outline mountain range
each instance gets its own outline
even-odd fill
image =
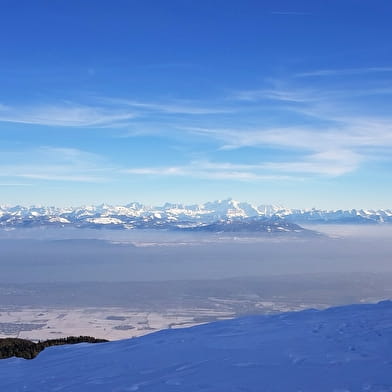
[[[340,210],[300,209],[292,209],[274,205],[262,205],[256,206],[249,203],[227,199],[201,204],[188,205],[167,203],[162,206],[149,206],[135,202],[122,206],[115,206],[104,204],[96,206],[70,207],[63,208],[57,207],[29,206],[0,206],[0,227],[6,228],[21,227],[54,226],[86,227],[91,228],[145,229],[164,229],[210,231],[260,231],[271,232],[303,230],[298,224],[371,224],[392,223],[392,209],[366,210],[362,209]]]

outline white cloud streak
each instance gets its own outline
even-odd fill
[[[5,122],[38,125],[48,126],[69,127],[104,127],[123,128],[129,126],[130,122],[137,117],[141,118],[157,114],[176,115],[202,116],[228,113],[234,110],[229,108],[216,107],[216,105],[206,106],[202,106],[192,101],[178,100],[171,100],[159,102],[144,102],[140,101],[115,98],[96,98],[97,105],[88,105],[78,104],[71,102],[63,102],[59,104],[42,104],[13,106],[0,103],[0,122]]]
[[[277,128],[255,129],[248,130],[244,129],[231,129],[185,128],[188,132],[205,137],[213,138],[221,142],[221,149],[237,149],[243,147],[281,147],[309,151],[320,152],[334,150],[338,151],[372,147],[392,147],[392,121],[367,118],[360,119],[344,118],[340,118],[341,124],[334,127],[325,128],[309,127],[304,126]]]
[[[160,102],[146,102],[134,100],[115,98],[101,98],[102,102],[113,104],[125,107],[129,107],[140,111],[173,114],[196,115],[204,115],[226,113],[232,112],[234,110],[229,108],[216,107],[216,105],[207,106],[203,106],[195,102],[184,100],[171,100]]]
[[[34,184],[24,183],[0,183],[0,187],[25,187],[31,186]]]
[[[234,164],[227,162],[193,161],[188,164],[184,165],[165,167],[147,167],[127,169],[123,173],[135,175],[168,176],[177,177],[191,177],[205,179],[214,179],[244,181],[292,180],[302,180],[309,175],[338,176],[344,174],[352,170],[359,162],[361,157],[341,150],[341,154],[337,158],[334,152],[310,155],[301,161],[264,162],[257,164]]]
[[[0,105],[0,121],[5,122],[31,124],[50,126],[71,127],[82,127],[101,126],[113,124],[134,118],[136,115],[128,110],[115,110],[99,107],[70,104],[65,104],[61,105],[47,105],[23,106],[15,107],[4,105]]]
[[[236,99],[240,101],[247,101],[251,102],[263,100],[273,100],[289,102],[303,103],[315,100],[316,96],[310,96],[310,91],[306,94],[302,91],[279,90],[277,89],[260,89],[258,90],[247,90],[238,92],[232,95],[231,99]]]
[[[260,126],[240,127],[189,126],[189,124],[204,124],[195,120],[182,127],[174,121],[170,128],[175,136],[184,139],[198,137],[217,144],[220,151],[225,150],[227,154],[245,147],[279,149],[281,154],[274,160],[261,160],[253,164],[235,164],[228,162],[195,161],[175,166],[134,167],[127,169],[123,167],[107,167],[107,163],[99,157],[80,150],[43,147],[32,153],[29,165],[0,165],[0,177],[8,177],[41,180],[87,182],[98,182],[124,174],[133,175],[170,176],[243,181],[302,179],[314,176],[340,176],[357,170],[369,161],[377,159],[377,151],[392,148],[392,118],[363,113],[359,114],[348,111],[350,91],[327,89],[318,91],[315,87],[304,86],[292,88],[277,80],[275,88],[241,91],[231,96],[231,109],[198,105],[191,101],[173,100],[165,102],[146,102],[131,100],[102,98],[98,107],[67,104],[60,106],[39,106],[17,109],[0,104],[0,121],[23,122],[33,124],[88,127],[92,126],[107,127],[126,126],[133,117],[138,117],[140,126],[133,134],[154,133],[159,135],[161,124],[143,123],[143,117],[154,114],[183,115],[199,116],[232,112],[237,112],[233,103],[239,103],[238,111],[251,107],[251,110],[258,110],[258,105],[263,108],[264,103],[282,103],[282,115],[294,112],[298,117],[313,119],[300,125],[285,126],[263,125],[261,116]],[[344,70],[325,70],[303,73],[302,76],[324,76],[343,73],[390,72],[392,68],[384,67]],[[356,89],[361,94],[386,92],[387,88]],[[281,151],[294,152],[297,158],[284,159]],[[145,130],[152,125],[153,131]],[[153,120],[158,123],[161,116]],[[8,159],[14,162],[18,159]]]
[[[182,166],[162,167],[150,167],[126,169],[122,173],[134,175],[146,175],[162,177],[162,176],[181,177],[189,177],[203,179],[245,181],[260,181],[283,180],[289,180],[293,179],[292,176],[282,175],[278,174],[258,173],[251,168],[247,168],[250,170],[238,169],[221,169],[219,164],[214,168],[212,164],[204,166],[203,164],[191,163],[192,164]]]
[[[392,117],[377,115],[356,110],[356,105],[349,100],[360,95],[389,93],[385,89],[361,88],[352,90],[326,89],[318,91],[313,87],[290,88],[277,81],[278,88],[241,91],[231,96],[232,99],[244,102],[251,101],[253,108],[262,107],[266,101],[288,104],[280,109],[283,116],[293,114],[302,119],[303,125],[280,126],[262,125],[258,127],[184,127],[184,130],[196,136],[215,140],[221,150],[237,150],[245,147],[277,149],[294,152],[300,157],[296,161],[280,162],[263,162],[255,169],[273,173],[279,172],[289,174],[328,176],[340,176],[357,170],[366,163],[380,159],[377,155],[385,154],[385,149],[392,150]],[[385,72],[392,69],[386,68],[373,68],[364,70],[353,70],[357,72]]]
[[[323,69],[305,72],[295,74],[296,77],[308,77],[339,76],[354,75],[358,75],[370,73],[381,73],[392,72],[392,67],[366,67],[362,68],[358,68],[338,69]]]
[[[102,158],[94,154],[76,149],[68,148],[43,147],[23,152],[2,152],[1,157],[2,163],[0,163],[0,178],[5,178],[55,181],[78,182],[93,182],[98,183],[107,181],[108,173],[111,169],[105,166]],[[14,163],[10,164],[9,162],[26,162],[30,163]]]

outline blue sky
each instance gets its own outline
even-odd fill
[[[295,207],[346,208],[391,208],[392,169],[392,5],[390,1],[212,1],[121,1],[17,1],[2,0],[0,21],[0,204],[24,204],[77,205],[102,202],[124,204],[135,200],[158,205],[166,201],[190,203],[230,197],[259,204],[272,203]]]

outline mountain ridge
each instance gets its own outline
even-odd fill
[[[132,202],[125,205],[110,205],[106,204],[77,207],[56,207],[34,206],[27,207],[21,206],[0,206],[0,227],[67,226],[98,228],[104,227],[130,229],[171,228],[194,227],[208,225],[223,221],[244,221],[248,219],[279,219],[295,224],[373,224],[392,223],[392,209],[367,210],[363,209],[338,210],[306,209],[291,209],[276,205],[263,205],[256,206],[249,203],[226,199],[207,203],[186,205],[182,204],[166,203],[161,206],[149,206],[136,202]]]

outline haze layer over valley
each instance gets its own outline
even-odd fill
[[[392,278],[391,243],[392,227],[388,225],[349,226],[345,225],[314,225],[306,227],[323,235],[306,237],[266,236],[256,233],[190,233],[155,230],[97,230],[66,228],[37,228],[0,231],[0,244],[2,251],[2,273],[0,277],[0,337],[22,337],[36,340],[74,335],[90,335],[101,338],[117,339],[146,334],[160,329],[181,327],[248,314],[269,313],[362,302],[374,302],[391,296],[390,282]]]

